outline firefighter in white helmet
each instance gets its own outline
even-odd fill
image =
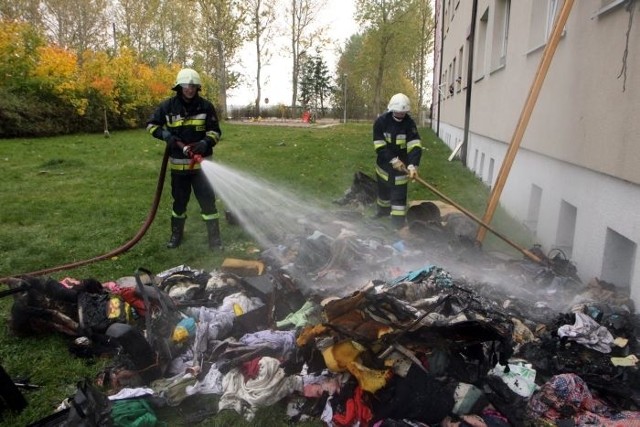
[[[409,114],[410,108],[410,100],[404,93],[397,93],[391,97],[386,112],[377,117],[373,125],[373,144],[377,155],[376,172],[378,188],[376,217],[386,217],[390,215],[393,226],[397,228],[403,227],[406,223],[407,199],[407,185],[409,180],[416,177],[421,158],[422,148],[420,137],[415,122]]]
[[[177,75],[175,84],[172,89],[176,92],[175,96],[165,100],[159,105],[147,123],[147,130],[153,136],[166,142],[170,156],[171,182],[173,202],[171,220],[171,236],[167,244],[167,248],[175,248],[180,245],[183,237],[187,207],[192,189],[201,209],[201,215],[207,227],[209,247],[213,250],[222,248],[219,225],[219,215],[216,205],[216,195],[206,176],[201,169],[201,165],[192,161],[195,154],[204,159],[211,159],[214,147],[220,139],[221,133],[217,113],[212,103],[199,95],[201,88],[201,80],[199,74],[191,68],[183,68]]]

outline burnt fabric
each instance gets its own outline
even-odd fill
[[[371,204],[376,201],[377,189],[377,185],[376,180],[372,178],[363,172],[359,171],[354,174],[353,182],[351,186],[344,194],[342,198],[334,201],[334,203],[342,206],[351,203],[359,203],[365,205]]]
[[[77,301],[78,291],[74,288],[68,288],[52,278],[28,276],[16,282],[16,285],[26,285],[26,291],[14,294],[14,302],[11,313],[11,326],[12,332],[18,335],[28,335],[34,333],[50,332],[55,331],[74,336],[78,335],[78,320]]]
[[[530,417],[534,419],[542,419],[556,422],[569,419],[573,421],[576,426],[589,426],[593,425],[614,427],[623,426],[633,427],[640,426],[640,412],[632,411],[613,411],[600,399],[592,394],[584,380],[575,374],[561,374],[553,377],[543,385],[539,392],[535,393],[529,401],[528,409]]]
[[[372,413],[366,402],[363,400],[364,392],[359,386],[355,388],[353,396],[349,397],[344,404],[344,411],[339,413],[334,412],[333,419],[334,423],[338,426],[343,427],[355,425],[361,423],[361,425],[367,426],[372,418]]]
[[[78,306],[81,328],[86,332],[104,333],[111,324],[116,322],[123,323],[127,323],[128,319],[127,313],[130,307],[121,298],[113,294],[106,293],[96,294],[81,292],[78,296]]]
[[[429,424],[438,423],[452,412],[455,403],[453,397],[455,384],[448,384],[441,381],[431,374],[426,373],[413,364],[406,377],[394,376],[389,382],[385,388],[376,393],[373,406],[374,420],[391,419],[407,419],[424,422]]]

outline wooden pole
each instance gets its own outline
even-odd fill
[[[493,217],[512,165],[528,123],[553,57],[566,23],[571,9],[575,0],[565,0],[564,4],[556,21],[552,32],[543,52],[542,58],[537,71],[528,96],[522,111],[517,125],[494,186],[491,192],[487,208],[483,217],[483,222],[489,224]],[[476,239],[481,244],[486,234],[487,228],[483,226],[479,228]]]
[[[508,244],[522,253],[535,262],[542,264],[542,260],[537,256],[528,250],[520,246],[499,232],[493,229],[467,209],[455,202],[436,188],[418,176],[417,175],[414,179],[445,201],[454,206],[464,214],[499,237]]]

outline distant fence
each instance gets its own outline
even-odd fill
[[[294,120],[298,119],[302,120],[304,115],[309,114],[302,106],[291,107],[282,104],[272,105],[261,105],[259,114],[256,115],[255,106],[251,105],[246,106],[232,105],[228,105],[228,118],[234,120],[248,120],[260,118],[264,119],[269,118],[274,118],[284,120]],[[378,116],[379,112],[374,112],[369,108],[365,107],[348,109],[346,116],[347,121],[372,121]],[[325,108],[310,111],[311,116],[317,119],[325,119],[344,120],[345,115],[343,108]],[[426,126],[430,121],[430,110],[425,108],[417,112],[412,112],[412,115],[420,126]]]

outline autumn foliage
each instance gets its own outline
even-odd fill
[[[106,125],[111,129],[141,127],[152,108],[170,94],[179,65],[163,64],[151,66],[140,61],[137,54],[131,49],[123,47],[116,53],[105,51],[84,51],[81,56],[61,46],[52,45],[29,24],[24,22],[0,21],[0,137],[40,136],[60,133],[84,131],[89,132],[102,131]]]

